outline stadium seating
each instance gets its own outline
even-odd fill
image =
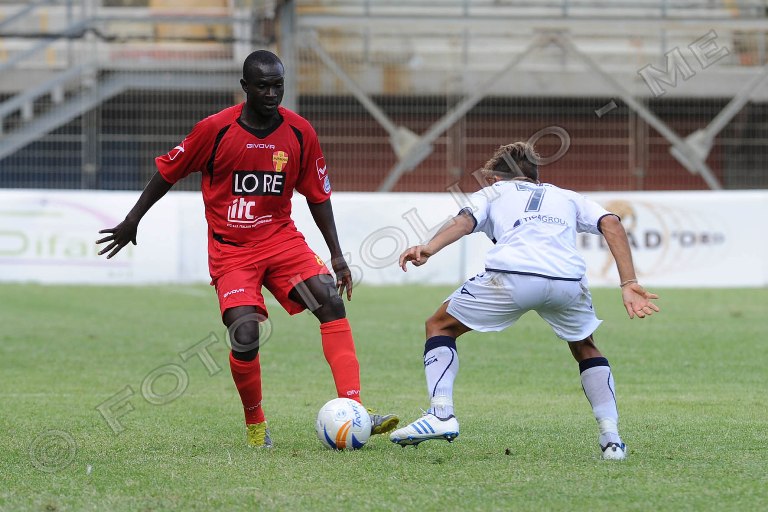
[[[124,141],[139,145],[139,162],[174,143],[196,116],[240,100],[237,81],[241,59],[256,45],[277,50],[291,66],[286,103],[318,118],[327,146],[343,171],[337,181],[345,189],[376,190],[396,162],[397,147],[389,147],[393,133],[351,99],[365,95],[381,106],[410,133],[424,133],[452,106],[477,93],[477,100],[464,123],[472,127],[471,138],[456,118],[435,143],[439,150],[421,164],[418,181],[405,173],[397,189],[433,190],[430,168],[445,182],[476,163],[503,131],[502,119],[515,116],[517,134],[530,134],[564,117],[581,118],[570,129],[592,139],[614,135],[616,156],[623,171],[620,180],[601,169],[602,180],[587,180],[595,188],[702,188],[708,185],[687,173],[668,153],[664,138],[651,130],[641,150],[619,139],[635,137],[628,110],[596,128],[590,116],[621,94],[616,84],[644,102],[677,99],[680,103],[658,104],[659,112],[670,111],[669,124],[683,136],[707,124],[766,62],[768,25],[765,3],[760,0],[536,0],[406,0],[305,0],[255,3],[242,1],[108,0],[97,2],[43,0],[32,3],[4,0],[0,10],[0,187],[38,183],[59,187],[139,187],[150,167],[129,178],[107,179],[112,173],[124,174],[113,147],[128,155]],[[46,156],[60,156],[69,154],[73,167],[97,166],[100,179],[58,180],[47,168]],[[151,126],[104,133],[99,124],[131,116],[136,109],[143,110]],[[635,179],[632,168],[661,159],[666,180]],[[349,146],[368,140],[370,150],[366,173],[356,170],[356,156]],[[588,151],[571,163],[565,176],[588,173],[595,159]],[[747,168],[763,165],[762,145],[753,142],[747,152]],[[82,137],[99,139],[98,150],[88,158],[79,144]],[[171,89],[178,94],[178,109],[169,111],[162,103]],[[744,143],[742,136],[732,132],[730,141],[711,155]],[[768,101],[768,86],[753,91],[752,101]],[[747,187],[760,186],[758,173],[746,169]],[[727,172],[716,171],[727,186],[738,186]],[[764,130],[746,119],[741,132]],[[655,71],[657,91],[641,71]],[[484,115],[482,109],[504,104],[512,105]],[[346,108],[329,117],[324,114],[335,105]],[[457,153],[436,159],[438,151]],[[37,179],[8,178],[15,173]],[[286,5],[296,6],[286,18]],[[701,55],[717,56],[701,62]]]

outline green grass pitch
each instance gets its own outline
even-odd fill
[[[768,351],[768,289],[658,290],[662,312],[647,320],[628,320],[617,289],[594,289],[594,304],[603,322],[595,341],[611,362],[616,380],[622,434],[630,449],[626,462],[600,460],[596,425],[579,383],[578,370],[566,347],[534,313],[503,333],[466,335],[458,343],[461,365],[454,396],[462,434],[455,443],[427,442],[417,449],[398,447],[378,436],[358,452],[333,452],[323,448],[313,432],[316,411],[335,394],[330,372],[322,354],[316,319],[306,312],[291,318],[270,298],[272,332],[262,348],[265,407],[275,445],[271,452],[245,448],[242,410],[229,373],[225,338],[212,288],[206,286],[86,287],[0,285],[0,404],[1,511],[24,511],[415,510],[614,511],[747,511],[768,509]],[[406,423],[416,418],[427,405],[422,363],[423,323],[452,288],[442,287],[358,287],[348,308],[361,364],[364,403],[385,412],[397,412]],[[117,399],[112,427],[98,409]]]

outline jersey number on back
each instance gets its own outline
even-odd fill
[[[516,183],[517,190],[531,192],[530,196],[525,208],[525,212],[540,211],[542,204],[545,191],[544,187],[525,183]]]

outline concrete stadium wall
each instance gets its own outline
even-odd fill
[[[31,190],[0,190],[0,282],[123,284],[156,283],[208,283],[205,224],[201,199],[196,192],[172,192],[153,207],[139,226],[138,246],[130,246],[110,261],[97,255],[98,230],[117,225],[138,198],[138,192],[106,192]],[[605,192],[585,194],[621,216],[634,246],[635,262],[641,282],[654,286],[687,287],[756,287],[768,285],[768,245],[762,225],[768,218],[768,191],[699,192]],[[417,283],[456,284],[483,270],[483,257],[490,244],[483,234],[472,234],[435,256],[427,266],[400,271],[396,260],[402,250],[425,239],[458,210],[461,197],[443,194],[391,193],[335,193],[333,203],[340,239],[356,283],[375,285]],[[616,286],[618,281],[611,256],[600,237],[581,234],[577,242],[588,263],[588,278],[593,286]],[[294,197],[294,219],[312,247],[323,259],[330,256],[301,195]]]

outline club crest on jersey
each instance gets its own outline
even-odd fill
[[[282,195],[285,183],[285,174],[279,172],[269,171],[247,171],[241,170],[232,172],[232,194],[236,196],[261,196]]]
[[[282,172],[283,168],[284,168],[288,161],[288,155],[283,151],[277,151],[273,153],[272,158],[273,165],[276,172]]]
[[[327,171],[327,167],[324,160],[324,157],[321,157],[316,160],[316,168],[318,175],[318,179],[322,180],[326,175]]]

